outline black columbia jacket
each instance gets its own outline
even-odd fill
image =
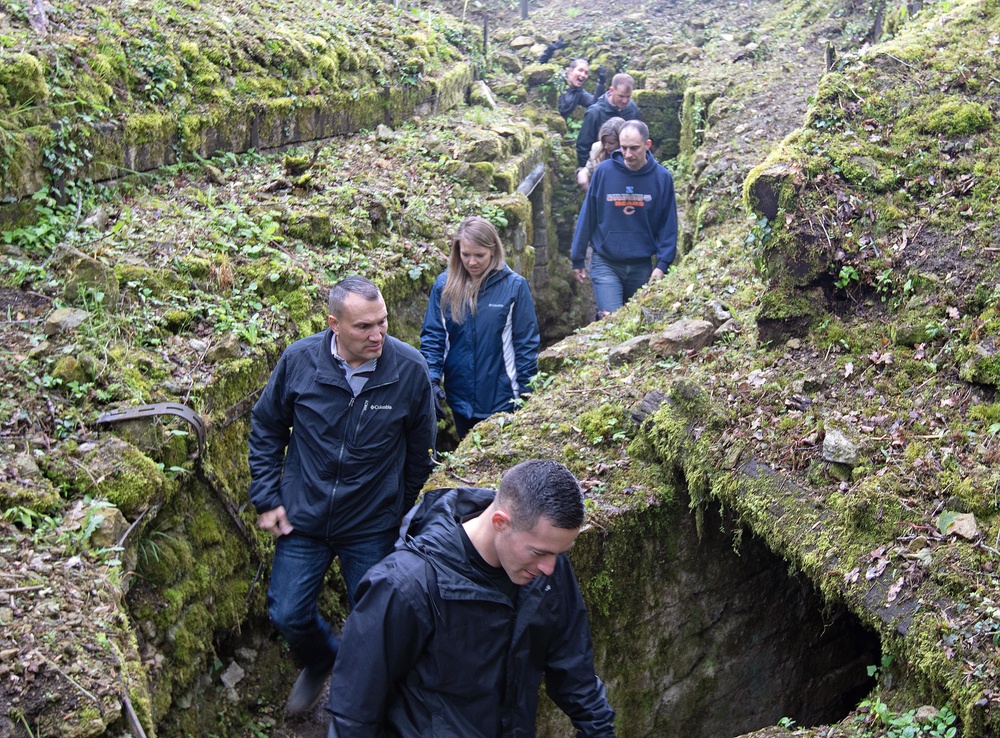
[[[318,538],[356,537],[394,529],[417,497],[433,466],[429,452],[435,444],[436,421],[426,361],[415,348],[386,335],[382,355],[361,393],[355,398],[343,372],[331,353],[332,332],[328,330],[292,343],[283,353],[253,411],[249,447],[251,478],[249,496],[259,514],[283,505],[295,532]]]
[[[330,688],[331,738],[529,738],[534,736],[538,691],[543,672],[549,697],[570,717],[581,738],[614,738],[614,712],[607,702],[604,686],[594,671],[589,622],[571,564],[565,555],[559,556],[553,576],[540,576],[522,586],[516,607],[499,590],[482,582],[482,577],[468,562],[459,529],[460,521],[480,513],[493,501],[493,490],[462,488],[430,491],[404,521],[396,551],[368,572],[358,587],[358,602],[347,621]]]

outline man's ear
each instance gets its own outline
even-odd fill
[[[511,521],[509,513],[507,511],[500,509],[493,512],[491,516],[491,522],[495,531],[502,532],[511,526]]]
[[[328,324],[331,330],[335,333],[337,332],[339,326],[339,322],[337,318],[332,315],[328,315]]]

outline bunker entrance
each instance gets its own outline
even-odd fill
[[[842,606],[826,602],[804,575],[790,572],[788,563],[718,509],[706,510],[700,538],[695,517],[684,505],[628,513],[603,532],[582,536],[572,557],[589,603],[594,633],[596,664],[618,714],[618,732],[622,736],[729,738],[790,718],[800,725],[818,725],[839,721],[875,686],[866,667],[880,662],[880,645],[878,637]],[[539,736],[573,736],[568,722],[550,702],[540,721]]]

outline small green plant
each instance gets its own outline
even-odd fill
[[[946,328],[941,322],[931,321],[926,324],[924,328],[928,340],[933,340],[946,332]]]
[[[22,506],[14,506],[3,511],[1,519],[20,525],[24,530],[42,535],[46,531],[54,528],[58,525],[59,520],[28,507]]]
[[[540,371],[531,379],[530,386],[532,391],[536,391],[547,388],[552,383],[555,378],[555,375],[544,371]]]
[[[856,268],[850,265],[843,265],[840,270],[835,285],[838,289],[845,289],[853,283],[856,283],[860,281],[860,276]]]
[[[35,203],[35,223],[1,233],[3,242],[19,247],[29,252],[48,253],[62,240],[74,217],[73,208],[58,206],[52,192],[46,187],[35,192],[31,198]]]
[[[894,293],[894,287],[892,279],[892,270],[889,267],[878,274],[875,278],[875,288],[880,297],[881,301],[884,302]]]
[[[766,216],[755,220],[744,238],[744,245],[749,249],[756,274],[762,277],[767,277],[767,264],[763,252],[772,235],[772,229]]]
[[[954,724],[958,719],[948,705],[943,706],[931,719],[922,721],[917,718],[915,709],[901,714],[895,714],[881,698],[876,697],[859,703],[859,713],[854,720],[861,728],[859,735],[866,737],[891,738],[954,738],[957,734],[958,728]]]
[[[506,228],[509,223],[504,208],[501,206],[487,203],[482,206],[481,216],[489,221],[498,228]]]

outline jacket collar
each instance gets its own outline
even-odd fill
[[[332,354],[331,348],[333,339],[333,331],[328,328],[324,331],[323,336],[316,349],[319,353],[316,363],[317,367],[317,379],[320,383],[334,385],[353,393],[343,371]],[[397,382],[399,378],[398,366],[394,339],[386,335],[382,353],[378,360],[374,371],[365,386],[363,392],[376,387]]]
[[[465,600],[470,599],[487,600],[509,605],[510,601],[497,590],[482,585],[475,581],[475,574],[467,559],[459,528],[462,521],[482,512],[490,505],[496,495],[496,491],[478,488],[457,488],[453,489],[436,489],[425,492],[420,502],[404,518],[396,546],[397,550],[410,550],[429,562],[436,572],[439,593],[443,599]],[[549,591],[554,578],[549,576],[540,576],[522,587],[518,608],[523,613],[532,613],[538,606],[537,597],[526,596],[532,590]]]

